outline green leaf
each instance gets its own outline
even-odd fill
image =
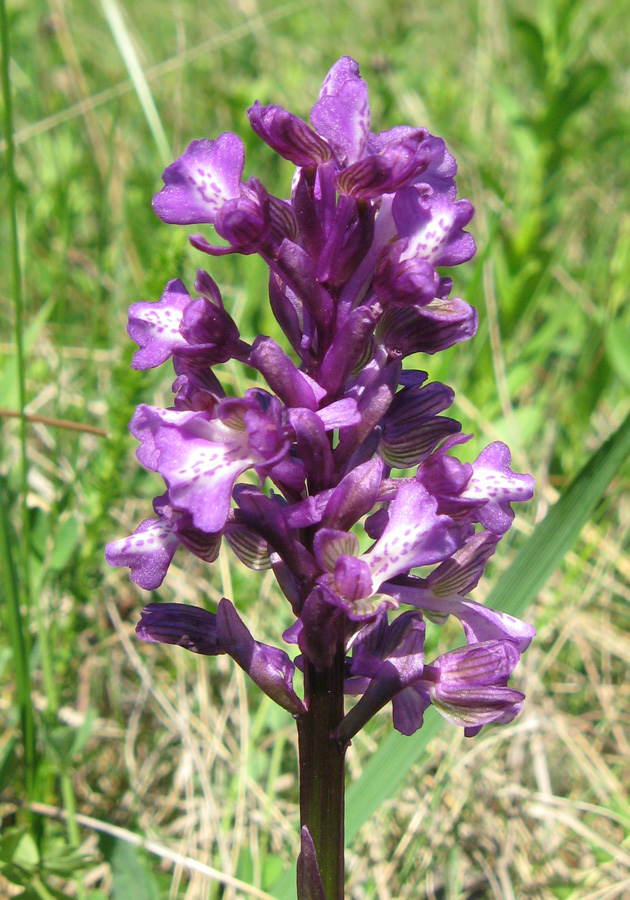
[[[34,838],[29,832],[25,832],[18,843],[13,854],[12,862],[17,866],[27,872],[34,872],[38,867],[40,858],[38,849]]]
[[[65,569],[76,550],[79,537],[79,527],[77,518],[74,516],[70,516],[63,521],[56,533],[55,538],[54,548],[51,555],[50,565],[53,570],[59,572]]]
[[[4,745],[0,753],[0,794],[7,784],[15,778],[16,762],[16,748],[17,738],[13,735]]]
[[[543,88],[547,75],[546,50],[543,36],[537,25],[529,19],[515,16],[510,18],[514,34],[521,44],[524,55],[530,65],[538,88]]]
[[[89,709],[82,724],[78,727],[64,725],[48,728],[45,722],[40,723],[44,734],[47,753],[51,761],[55,763],[60,771],[65,771],[70,766],[86,744],[90,736],[93,722],[96,714],[94,710]]]
[[[151,873],[144,868],[142,857],[137,848],[126,842],[102,835],[99,841],[99,845],[112,870],[112,900],[159,900],[159,894],[154,880]]]
[[[26,828],[13,828],[5,831],[0,837],[0,863],[8,863],[12,861],[17,847],[20,841],[25,834]]]
[[[501,575],[486,601],[488,606],[520,617],[556,569],[575,541],[622,464],[630,455],[630,414],[616,431],[591,458],[525,544],[509,568]],[[410,738],[391,731],[369,760],[361,776],[349,787],[346,797],[346,842],[351,843],[360,829],[386,801],[394,799],[401,790],[411,766],[420,762],[425,755],[428,744],[445,722],[432,710],[427,710],[424,727]],[[287,871],[269,891],[280,900],[295,899],[294,874]]]
[[[626,387],[630,388],[630,356],[628,353],[628,335],[622,323],[614,320],[606,330],[605,337],[605,344],[607,359],[618,378],[623,382]]]
[[[93,858],[80,852],[74,847],[62,840],[47,847],[43,854],[42,861],[42,869],[49,874],[65,877],[69,877],[75,874],[77,871],[85,869],[93,860]]]
[[[2,405],[10,409],[15,410],[19,408],[18,397],[18,382],[17,355],[8,357],[0,374],[0,397],[2,397]],[[50,297],[39,309],[32,319],[25,333],[24,340],[24,354],[28,356],[39,337],[43,328],[54,309],[57,301]]]

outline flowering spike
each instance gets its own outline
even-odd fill
[[[417,731],[430,704],[471,735],[490,722],[509,722],[521,707],[523,696],[507,683],[534,634],[532,626],[467,599],[514,516],[511,503],[532,497],[533,478],[512,471],[509,448],[498,442],[486,447],[472,464],[460,462],[455,453],[469,438],[455,419],[442,415],[454,402],[450,386],[428,380],[424,367],[402,369],[411,354],[433,355],[475,335],[477,310],[452,293],[453,281],[440,267],[458,265],[473,257],[476,242],[466,230],[474,212],[471,202],[457,197],[457,165],[441,138],[407,124],[371,134],[368,89],[353,58],[341,57],[328,72],[308,122],[281,107],[254,102],[247,113],[252,129],[271,149],[297,166],[289,198],[274,197],[255,176],[244,182],[244,144],[235,133],[193,142],[164,173],[164,188],[153,198],[155,213],[168,223],[213,225],[221,241],[213,245],[204,234],[190,235],[192,245],[216,259],[232,253],[259,254],[269,271],[269,303],[289,346],[259,334],[250,345],[242,340],[212,277],[200,270],[192,298],[180,280],[170,281],[158,303],[137,302],[130,308],[129,333],[138,346],[132,365],[143,370],[172,359],[176,375],[172,410],[139,405],[130,425],[141,464],[164,477],[168,493],[154,503],[157,518],[145,520],[132,535],[107,546],[108,563],[129,566],[132,579],[146,590],[159,587],[178,546],[212,563],[224,537],[242,563],[257,571],[270,567],[296,618],[282,636],[302,652],[296,663],[304,677],[304,703],[293,689],[294,665],[284,651],[256,641],[229,600],[221,600],[217,614],[172,604],[146,606],[137,632],[142,639],[182,645],[200,654],[229,653],[263,690],[298,719],[301,768],[302,851],[298,868],[299,900],[337,900],[341,895],[343,756],[349,739],[389,700],[395,729],[407,735]],[[461,622],[467,645],[426,663],[423,648],[427,622],[443,624],[451,615]],[[241,396],[223,389],[219,365],[235,359],[254,369],[258,381]],[[360,698],[345,716],[343,690]]]

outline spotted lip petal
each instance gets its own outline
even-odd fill
[[[138,455],[145,466],[159,472],[167,483],[171,500],[178,508],[191,512],[194,526],[205,532],[217,533],[223,527],[230,509],[231,492],[237,478],[247,469],[259,464],[270,464],[278,460],[280,448],[288,449],[287,441],[279,447],[276,424],[261,412],[248,422],[245,413],[245,428],[238,430],[204,414],[169,411],[143,406],[138,408],[132,422],[132,433],[142,441]],[[238,401],[223,401],[222,408],[228,405]]]
[[[216,141],[205,139],[192,141],[182,155],[163,172],[164,187],[153,199],[153,209],[158,217],[168,224],[192,224],[205,223],[214,224],[217,214],[226,201],[241,196],[241,181],[244,163],[244,146],[239,137],[231,133],[224,133]]]
[[[140,370],[157,367],[186,345],[186,340],[179,330],[184,312],[192,300],[182,281],[178,279],[169,281],[159,302],[141,302],[132,305],[129,310],[128,335],[140,346],[132,358],[132,368]]]
[[[478,519],[485,528],[492,532],[499,534],[505,533],[511,525],[514,515],[509,502],[531,500],[534,492],[534,480],[531,475],[514,473],[510,468],[511,456],[509,448],[501,442],[495,442],[484,449],[473,465],[473,475],[461,497],[473,499],[483,498],[486,502],[478,511]]]
[[[148,519],[143,521],[132,535],[108,544],[105,551],[106,562],[111,566],[129,566],[131,581],[146,590],[155,590],[161,585],[174,555],[180,543],[174,529],[174,522],[162,519]]]
[[[448,197],[437,194],[428,186],[412,186],[397,192],[392,207],[392,212],[400,237],[407,240],[405,252],[401,258],[413,258],[444,266],[457,265],[470,259],[475,254],[476,248],[474,240],[470,234],[462,230],[474,216],[474,208],[468,200],[454,201]]]
[[[374,592],[386,581],[414,567],[428,565],[442,561],[452,555],[460,541],[460,530],[450,517],[437,514],[437,502],[422,485],[403,482],[389,510],[389,521],[377,543],[362,558],[369,567]]]

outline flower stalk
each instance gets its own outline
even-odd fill
[[[297,718],[300,786],[300,824],[307,828],[314,844],[320,875],[327,900],[342,900],[344,880],[344,783],[346,746],[335,737],[344,715],[344,669],[345,653],[341,640],[331,665],[320,671],[311,661],[305,661],[304,673],[305,713]]]
[[[242,563],[254,570],[272,569],[294,617],[282,636],[292,652],[256,640],[239,614],[240,601],[223,598],[215,611],[169,603],[149,603],[136,629],[141,640],[174,644],[204,655],[228,654],[265,693],[296,718],[298,732],[300,785],[301,850],[297,864],[298,900],[340,900],[343,896],[344,756],[352,737],[389,703],[395,729],[408,736],[421,727],[429,704],[471,737],[485,725],[512,721],[525,698],[507,683],[535,631],[527,624],[479,605],[468,597],[513,519],[512,503],[532,498],[533,478],[511,471],[509,449],[499,441],[486,447],[472,464],[459,462],[456,449],[469,439],[455,419],[442,415],[453,404],[453,389],[429,378],[416,361],[474,336],[478,313],[461,298],[451,296],[452,280],[441,272],[473,257],[476,244],[465,228],[474,214],[470,201],[457,199],[456,163],[441,139],[407,125],[372,134],[367,89],[355,61],[344,56],[329,71],[307,122],[278,106],[255,103],[247,113],[254,132],[296,168],[289,199],[274,197],[256,177],[243,181],[244,145],[235,133],[196,141],[163,173],[164,186],[152,201],[157,215],[169,224],[213,226],[224,244],[213,244],[203,232],[190,235],[191,244],[214,259],[232,253],[259,254],[269,268],[269,305],[287,340],[286,349],[265,334],[246,342],[226,310],[217,283],[203,270],[198,271],[193,297],[179,279],[169,281],[159,302],[137,302],[130,308],[129,333],[138,346],[131,366],[146,370],[172,359],[176,375],[172,409],[140,405],[130,425],[143,466],[164,476],[166,492],[154,501],[155,517],[141,523],[134,534],[108,545],[107,562],[130,567],[132,580],[146,591],[159,589],[175,553],[181,547],[212,564],[224,539]],[[425,661],[425,630],[454,616],[462,625],[466,646]],[[239,396],[228,396],[220,381],[220,366],[232,358],[256,370],[261,380]],[[241,479],[253,470],[259,485]],[[302,673],[302,693],[293,683]],[[358,698],[348,708],[343,695]]]

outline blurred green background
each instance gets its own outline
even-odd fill
[[[0,253],[0,501],[12,555],[0,580],[3,614],[0,636],[0,897],[148,900],[281,896],[273,886],[294,863],[297,810],[295,739],[291,719],[256,694],[224,659],[210,661],[135,643],[132,631],[146,596],[103,562],[103,546],[149,517],[160,480],[140,469],[126,427],[137,402],[169,405],[170,372],[132,373],[125,324],[129,303],[159,298],[167,279],[181,276],[190,287],[200,265],[215,277],[244,337],[278,332],[267,307],[265,267],[257,258],[210,260],[188,246],[185,229],[168,227],[155,219],[149,203],[164,167],[193,139],[235,130],[246,143],[246,169],[280,197],[289,194],[292,170],[251,133],[244,111],[257,99],[281,104],[306,118],[326,71],[341,54],[355,57],[369,86],[374,131],[400,124],[423,125],[444,138],[459,162],[459,194],[474,201],[477,257],[454,272],[455,290],[480,310],[477,338],[417,365],[456,390],[456,413],[475,436],[466,453],[498,438],[511,444],[517,470],[535,474],[538,493],[501,546],[489,577],[474,596],[481,600],[564,487],[630,410],[630,199],[630,57],[628,0],[409,2],[256,2],[17,0],[6,7],[16,177],[3,165]],[[629,804],[630,636],[629,492],[626,463],[565,561],[528,613],[540,632],[514,682],[529,694],[524,713],[512,726],[485,730],[472,742],[446,727],[408,773],[401,793],[387,801],[348,847],[348,898],[567,898],[601,900],[630,896]],[[235,598],[257,636],[274,641],[291,619],[270,577],[250,573],[226,554],[210,569],[181,554],[155,598],[213,605],[222,593]],[[356,779],[392,725],[386,711],[350,749],[349,778]],[[16,208],[22,312],[23,361],[16,349],[11,221]],[[24,454],[17,417],[22,382],[29,415]],[[222,376],[229,390],[243,390],[243,373],[228,364]],[[193,872],[176,854],[196,860],[206,870]],[[23,455],[28,460],[26,500],[23,505]]]

